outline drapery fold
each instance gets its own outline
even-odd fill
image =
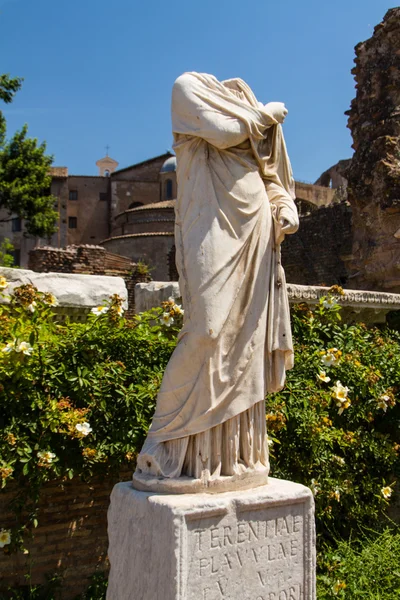
[[[282,389],[285,379],[285,371],[293,366],[293,352],[288,303],[284,274],[280,261],[280,243],[283,238],[279,221],[289,213],[296,220],[297,214],[294,200],[294,183],[281,127],[256,98],[246,83],[239,79],[221,82],[206,74],[186,73],[175,81],[172,98],[172,119],[177,159],[178,198],[176,204],[176,258],[185,313],[184,324],[175,350],[166,369],[158,397],[155,415],[141,457],[164,454],[164,465],[174,460],[183,465],[185,458],[181,453],[179,460],[171,447],[164,443],[187,438],[185,452],[194,442],[191,438],[240,415],[262,401],[266,393]],[[172,466],[169,473],[178,471]]]

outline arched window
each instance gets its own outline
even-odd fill
[[[110,175],[110,171],[109,170],[105,170],[104,172],[104,176],[107,177],[111,176]]]
[[[173,197],[173,183],[171,179],[167,179],[165,183],[165,199],[167,200],[171,200]]]
[[[137,208],[138,207],[143,206],[143,203],[139,202],[133,202],[129,205],[129,209]]]

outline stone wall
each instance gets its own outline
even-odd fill
[[[144,261],[151,269],[151,275],[153,279],[164,281],[168,280],[170,271],[169,258],[169,254],[174,243],[174,233],[163,233],[130,234],[123,236],[116,236],[103,241],[105,248],[109,251],[115,253],[120,253],[131,258],[133,262]]]
[[[164,154],[131,166],[117,171],[111,175],[111,203],[110,224],[112,224],[116,215],[129,209],[131,204],[137,202],[144,204],[148,204],[157,202],[161,200],[160,179],[160,171],[163,164],[172,154],[168,152]]]
[[[362,289],[379,289],[395,292],[400,291],[400,86],[400,8],[393,8],[387,12],[382,23],[375,27],[373,37],[356,46],[355,68],[351,71],[355,75],[357,92],[348,112],[349,117],[348,124],[353,137],[354,155],[347,173],[348,181],[348,196],[353,212],[353,255],[349,267],[353,278],[352,285]]]
[[[9,586],[14,589],[29,591],[29,582],[33,585],[46,583],[46,575],[59,574],[62,578],[62,600],[72,600],[87,588],[91,577],[95,572],[108,570],[107,553],[108,544],[107,533],[107,510],[109,503],[109,496],[115,482],[130,479],[130,472],[126,471],[120,477],[97,480],[89,484],[76,479],[69,481],[54,481],[44,485],[39,506],[39,525],[33,532],[33,538],[25,540],[27,553],[20,552],[9,555],[0,551],[0,594]],[[9,504],[16,496],[18,489],[16,484],[11,484],[1,493],[0,502],[1,526],[7,529],[15,526],[15,515],[9,510]],[[31,581],[27,582],[24,575],[31,573]]]
[[[76,176],[72,175],[68,177],[68,196],[60,200],[67,205],[66,226],[68,231],[67,240],[67,245],[80,244],[96,244],[109,235],[110,191],[110,178],[97,176]],[[70,199],[73,197],[71,193],[76,194],[76,200]]]
[[[295,284],[312,285],[329,285],[338,284],[343,285],[348,281],[347,260],[351,253],[352,243],[352,220],[351,209],[346,202],[322,208],[301,218],[300,227],[297,233],[286,237],[282,246],[282,263],[285,269],[287,282]]]
[[[129,257],[111,253],[101,246],[87,246],[72,246],[65,248],[40,247],[31,251],[29,265],[32,270],[41,273],[59,273],[84,274],[120,277],[124,280],[128,293],[128,308],[126,316],[132,316],[135,311],[135,285],[139,282],[149,281],[151,277],[136,272],[136,264]],[[110,291],[110,295],[117,292]]]
[[[87,245],[77,246],[72,245],[65,248],[41,247],[36,248],[30,252],[29,261],[29,268],[34,271],[39,272],[79,273],[100,274],[105,274],[106,270],[105,259],[106,261],[106,250],[100,246],[91,246]]]

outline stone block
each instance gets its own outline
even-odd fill
[[[162,495],[134,490],[130,482],[117,484],[112,491],[108,524],[111,569],[107,596],[109,600],[315,600],[315,545],[313,497],[309,489],[299,484],[271,478],[268,485],[244,491],[213,494]]]
[[[178,282],[172,282],[153,281],[146,283],[137,283],[135,287],[135,307],[136,313],[147,311],[155,307],[159,307],[163,301],[167,301],[169,297],[176,298],[180,298],[180,290]]]
[[[124,307],[127,308],[127,290],[124,280],[119,277],[65,273],[37,273],[29,270],[0,267],[0,276],[4,276],[10,284],[4,292],[10,295],[14,288],[23,284],[32,284],[37,287],[39,291],[52,293],[57,298],[60,308],[88,310],[92,307],[100,305],[112,295],[117,294],[124,299]],[[0,298],[0,303],[8,302],[6,298]]]

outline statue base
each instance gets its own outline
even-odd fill
[[[252,489],[261,486],[265,486],[268,482],[269,467],[260,466],[245,470],[241,473],[229,476],[218,476],[213,478],[207,470],[203,471],[203,477],[198,479],[186,476],[182,476],[178,478],[164,478],[146,474],[136,471],[132,478],[133,487],[138,490],[157,493],[176,494],[184,494],[203,493],[214,494],[233,491]]]
[[[315,557],[314,502],[309,488],[291,482],[270,478],[268,484],[254,489],[214,494],[207,493],[165,495],[135,490],[130,482],[117,484],[113,489],[108,517],[110,572],[107,600],[272,600],[315,600]]]

